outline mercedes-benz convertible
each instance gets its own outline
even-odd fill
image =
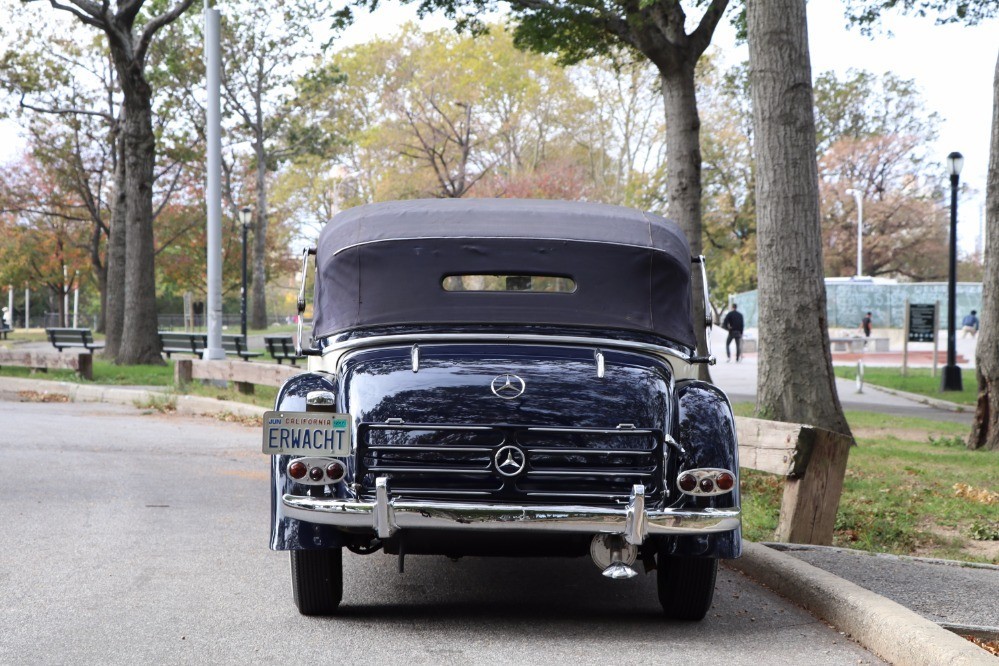
[[[604,204],[538,200],[466,199],[401,201],[366,205],[341,212],[323,229],[316,248],[304,252],[300,311],[305,310],[306,274],[315,261],[312,339],[297,338],[310,367],[285,383],[264,422],[263,452],[271,455],[271,549],[290,551],[293,594],[302,615],[333,615],[342,601],[344,549],[356,557],[382,551],[403,560],[406,556],[590,556],[604,576],[617,580],[655,571],[659,598],[668,619],[701,620],[711,605],[718,560],[740,556],[740,508],[736,432],[730,404],[721,389],[697,379],[699,365],[713,362],[707,351],[699,355],[691,312],[692,278],[708,286],[702,257],[693,257],[679,227],[655,214]]]

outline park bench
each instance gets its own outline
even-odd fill
[[[890,350],[889,342],[889,338],[885,337],[873,337],[869,338],[857,336],[836,336],[830,338],[831,347],[832,351],[846,352],[846,351],[858,353],[865,350],[869,351],[886,352]]]
[[[201,333],[173,332],[169,331],[158,331],[161,350],[169,359],[172,353],[187,353],[195,355],[201,358],[207,343],[205,334]]]
[[[304,358],[304,356],[297,354],[292,336],[264,336],[264,342],[268,353],[280,364],[287,359],[294,366],[299,358]]]
[[[230,355],[237,355],[245,361],[255,357],[262,356],[264,352],[259,352],[249,351],[247,347],[247,342],[245,337],[241,335],[222,335],[222,346],[226,353]]]
[[[7,339],[8,334],[13,330],[4,324],[0,324],[0,338]]]
[[[81,347],[91,351],[104,348],[104,343],[95,343],[91,330],[88,328],[46,328],[46,333],[50,342],[60,353],[64,348]]]

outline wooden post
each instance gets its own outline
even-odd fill
[[[190,359],[180,359],[175,362],[175,385],[179,387],[183,386],[191,382],[193,378],[193,361]]]
[[[77,361],[77,371],[82,378],[91,381],[93,380],[93,357],[92,353],[79,353]]]
[[[806,470],[801,476],[786,478],[776,537],[778,541],[826,545],[832,544],[836,515],[842,490],[849,450],[854,441],[850,438],[827,430],[815,428],[810,431],[803,429],[801,443],[808,442],[811,447]]]

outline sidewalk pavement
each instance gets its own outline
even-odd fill
[[[837,377],[836,385],[839,398],[844,410],[874,411],[902,416],[919,417],[971,424],[974,410],[969,406],[957,406],[942,400],[931,399],[895,391],[890,392],[866,385],[859,394],[856,381]],[[756,402],[758,358],[757,353],[745,354],[741,362],[734,361],[734,343],[731,362],[726,362],[725,349],[726,331],[714,326],[712,330],[712,352],[719,361],[710,370],[712,381],[724,390],[732,402]],[[957,351],[974,359],[973,338],[960,341]],[[974,381],[974,372],[964,372],[965,381]]]

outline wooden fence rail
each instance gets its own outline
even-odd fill
[[[302,372],[300,368],[271,364],[224,360],[211,361],[190,359],[180,359],[175,362],[175,383],[181,386],[195,379],[233,382],[241,393],[253,394],[255,384],[278,387],[286,380]]]
[[[93,380],[93,355],[89,352],[76,353],[70,352],[63,353],[47,351],[21,351],[0,349],[0,367],[7,366],[25,367],[45,371],[49,369],[66,369],[73,370],[86,380]]]

